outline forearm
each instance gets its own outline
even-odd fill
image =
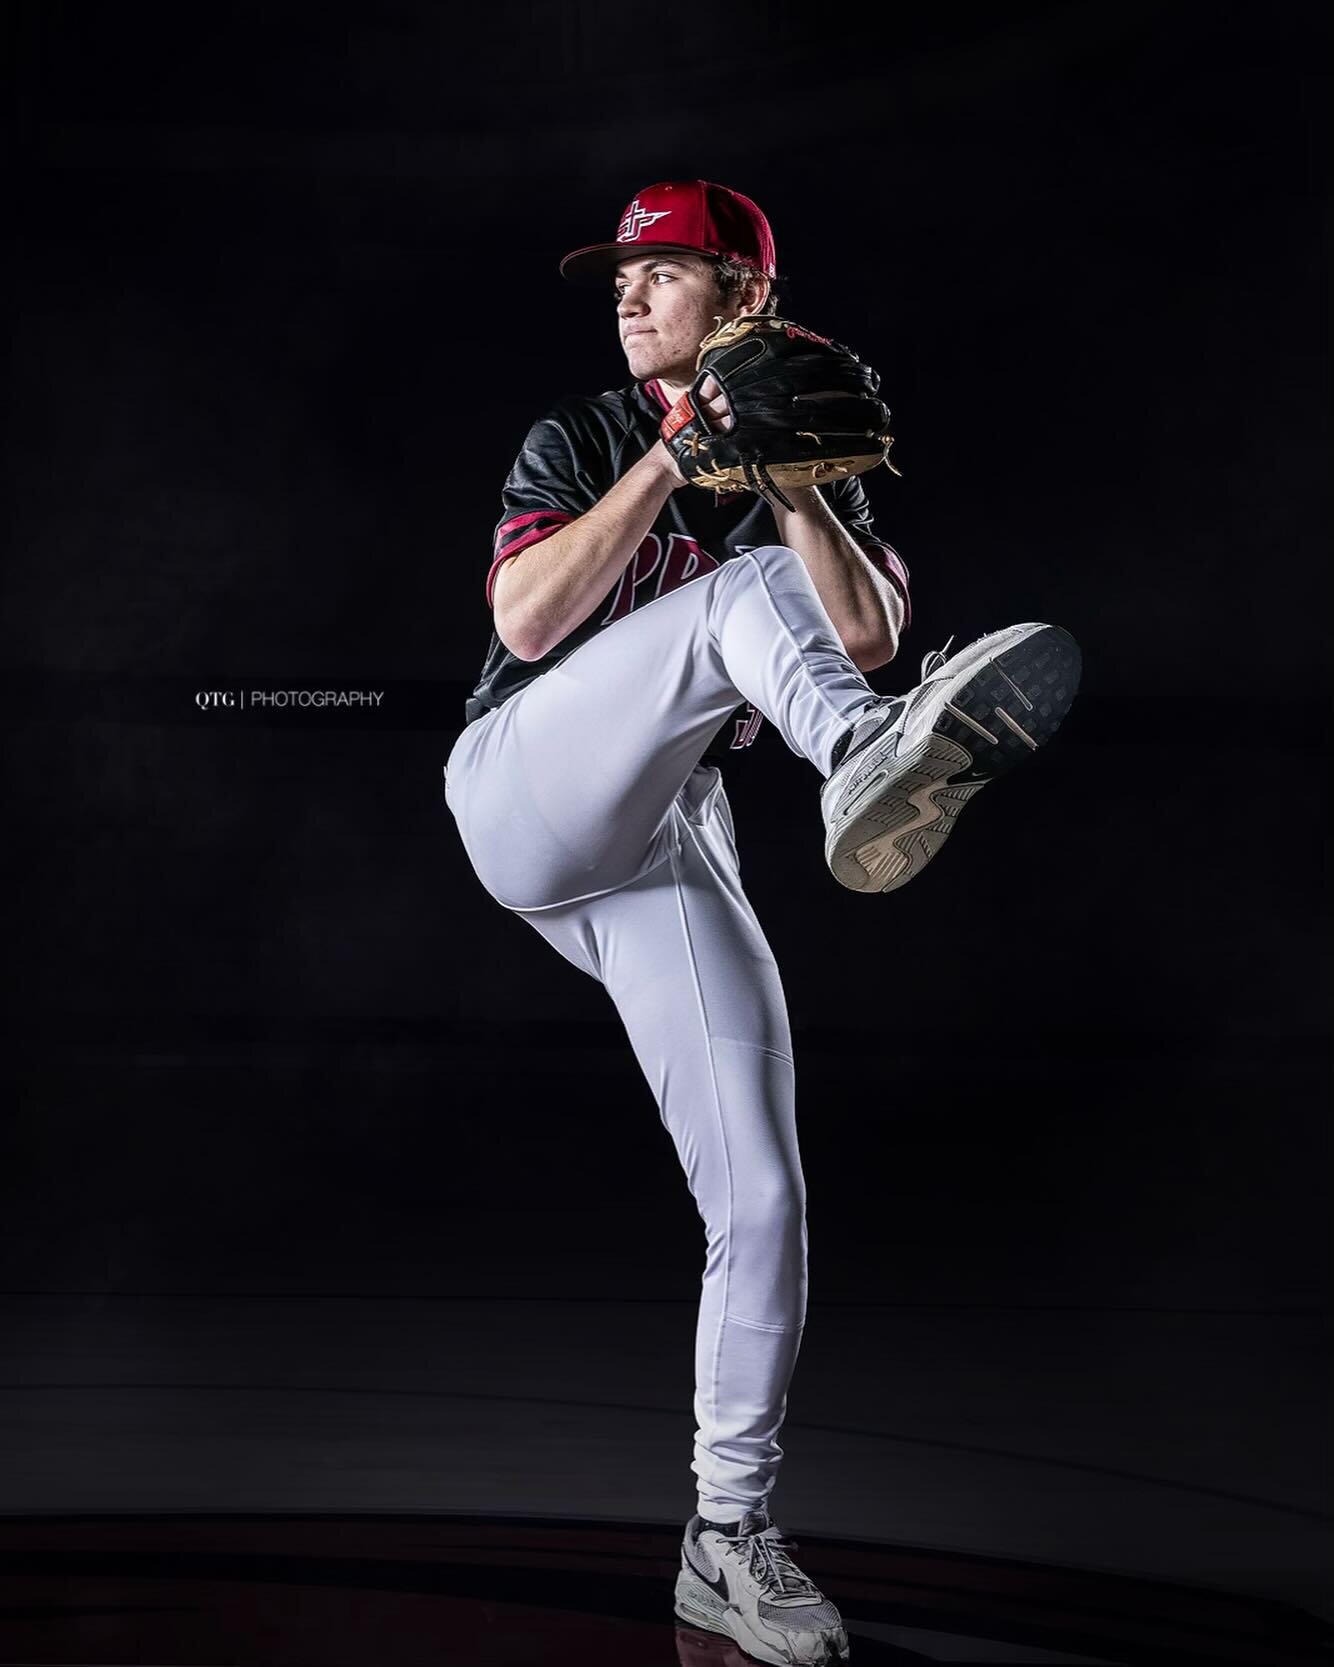
[[[671,471],[670,459],[659,442],[627,471],[592,508],[554,534],[505,561],[497,572],[493,595],[496,631],[506,646],[525,660],[538,660],[585,620],[610,589],[644,539],[679,480]]]
[[[872,561],[838,520],[818,490],[813,487],[787,492],[795,508],[790,511],[775,503],[773,508],[781,541],[795,550],[805,563],[817,591],[850,658],[863,672],[887,663],[897,651],[905,610],[898,589],[876,569]]]

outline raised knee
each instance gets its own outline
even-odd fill
[[[793,548],[779,543],[744,549],[736,558],[723,561],[710,577],[724,584],[735,582],[744,578],[748,564],[763,571],[772,571],[780,569],[794,562],[804,567],[800,557]]]
[[[762,567],[782,566],[793,562],[802,563],[799,554],[791,547],[779,543],[752,548],[748,553],[749,557]]]

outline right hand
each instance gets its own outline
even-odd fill
[[[711,373],[700,386],[700,400],[703,413],[711,425],[726,433],[735,423],[721,388]],[[680,471],[670,450],[660,439],[657,444],[674,490],[687,484],[686,478]]]

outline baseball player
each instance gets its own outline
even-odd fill
[[[606,286],[631,378],[628,387],[562,401],[533,425],[506,481],[485,592],[495,631],[445,772],[445,796],[470,861],[486,891],[607,991],[651,1089],[705,1226],[706,1248],[696,1339],[693,1461],[698,1507],[685,1529],[674,1607],[680,1619],[729,1636],[756,1660],[787,1666],[847,1661],[847,1636],[837,1609],[799,1568],[767,1508],[783,1454],[778,1441],[808,1302],[805,1189],[795,1123],[793,1046],[779,969],[743,888],[722,769],[753,747],[765,721],[820,774],[826,857],[836,880],[857,890],[888,891],[908,883],[937,852],[970,796],[1048,739],[1073,699],[1080,661],[1073,639],[1054,626],[1019,624],[923,661],[921,685],[901,697],[878,696],[863,675],[893,658],[911,617],[906,564],[876,532],[859,472],[829,474],[822,484],[780,487],[757,450],[741,490],[702,490],[692,477],[701,450],[750,431],[739,380],[697,371],[701,345],[720,324],[763,322],[778,345],[830,360],[822,339],[776,319],[774,245],[767,219],[749,198],[707,180],[653,184],[628,204],[613,241],[576,250],[560,264],[566,279]],[[767,403],[819,448],[820,375],[798,360],[798,394]],[[878,381],[863,370],[859,398]]]

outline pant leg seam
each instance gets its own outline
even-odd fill
[[[713,1035],[709,1030],[705,1019],[705,1032],[711,1042],[726,1042],[732,1045],[744,1047],[770,1056],[791,1065],[795,1072],[795,1059],[791,1052],[770,1047],[749,1039],[726,1036]],[[707,862],[695,826],[687,821],[686,833],[702,861]],[[692,970],[694,964],[692,955]]]
[[[730,1036],[714,1035],[711,1039],[715,1042],[723,1042],[761,1052],[792,1065],[795,1067],[795,1060],[791,1053],[749,1040]]]
[[[793,649],[799,662],[805,668],[805,658],[801,648],[790,627],[778,608],[765,574],[763,564],[755,559],[755,552],[750,552],[768,603],[774,616]],[[827,711],[834,715],[842,724],[849,724],[852,720],[848,719],[841,710],[830,702],[818,680],[808,675],[808,680],[817,693],[818,697],[825,706]],[[846,648],[837,637],[837,629],[833,628],[840,650],[850,661]],[[799,553],[792,551],[797,560],[801,561]],[[868,693],[873,693],[868,684]],[[782,546],[789,549],[792,547]]]
[[[521,906],[508,903],[494,893],[490,893],[494,900],[511,913],[522,914],[539,913],[569,907],[575,904],[592,901],[613,895],[628,888],[655,871],[670,859],[670,851],[638,874],[611,887],[542,905]]]
[[[679,862],[679,848],[674,843],[669,853],[679,918],[686,947],[708,1061],[714,1108],[727,1181],[727,1243],[731,1245],[734,1189],[731,1155],[727,1143],[725,1121],[722,1115],[713,1045],[684,899],[684,889]],[[724,1259],[723,1288],[719,1305],[719,1316],[710,1365],[709,1390],[712,1420],[716,1427],[719,1415],[717,1391],[730,1285],[730,1256]]]
[[[763,1332],[784,1334],[804,1328],[805,1319],[796,1322],[792,1325],[774,1325],[747,1320],[729,1313],[724,1316],[727,1323],[737,1325],[747,1329]]]

